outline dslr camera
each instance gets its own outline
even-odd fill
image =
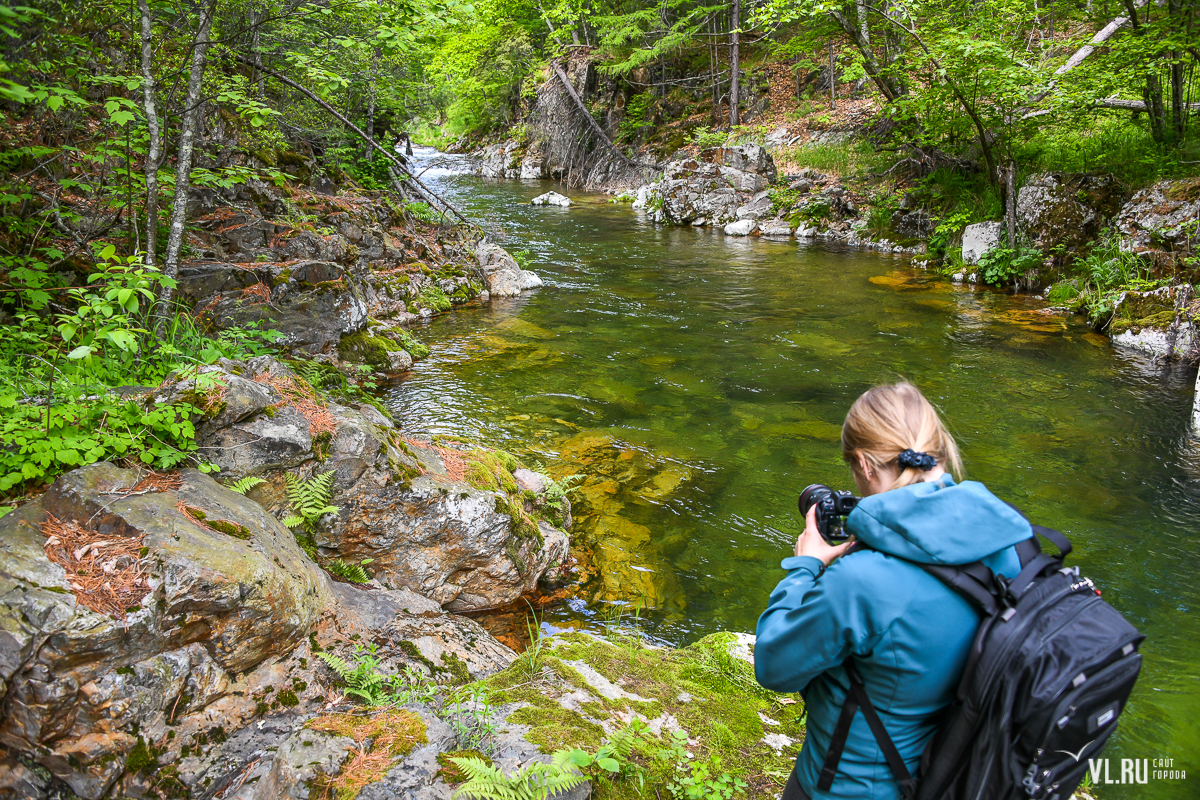
[[[804,489],[799,497],[798,506],[802,517],[806,517],[811,508],[816,507],[816,526],[824,541],[832,546],[843,544],[851,537],[845,530],[844,525],[846,518],[861,500],[848,491],[836,490],[822,484],[813,484]]]

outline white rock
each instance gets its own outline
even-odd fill
[[[632,205],[633,210],[639,210],[646,207],[649,201],[651,193],[653,189],[653,185],[648,184],[640,187],[636,190],[635,199]]]
[[[756,220],[752,219],[744,219],[727,224],[724,228],[725,235],[738,236],[748,236],[758,229],[758,224]]]
[[[1194,396],[1194,403],[1192,421],[1193,432],[1200,435],[1200,374],[1198,374]]]
[[[786,748],[796,743],[795,740],[781,733],[769,733],[764,736],[761,741],[779,754]]]
[[[569,207],[572,201],[567,197],[556,192],[552,191],[538,196],[530,201],[532,205],[550,205],[562,207]]]
[[[1191,351],[1196,337],[1195,327],[1189,323],[1184,323],[1175,331],[1148,327],[1139,329],[1136,333],[1132,330],[1127,330],[1111,337],[1112,344],[1118,348],[1141,351],[1157,358],[1179,357]]]
[[[1003,225],[999,222],[985,222],[968,225],[964,230],[962,240],[962,258],[965,263],[970,265],[977,264],[981,256],[988,251],[999,245]]]
[[[760,223],[759,230],[760,235],[765,238],[778,239],[790,239],[792,234],[792,229],[788,222],[784,220],[772,220]]]
[[[545,491],[545,483],[543,475],[521,467],[512,473],[514,478],[521,489],[529,490],[539,494]]]

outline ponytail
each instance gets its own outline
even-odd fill
[[[861,456],[874,470],[899,470],[899,476],[891,488],[899,488],[921,481],[925,471],[918,466],[904,466],[897,461],[905,451],[927,454],[935,459],[938,465],[957,477],[963,473],[958,449],[933,406],[912,383],[900,383],[876,386],[859,397],[848,412],[841,436],[843,458],[850,463]],[[906,457],[904,462],[911,463],[913,459]]]

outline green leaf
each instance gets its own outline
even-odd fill
[[[67,354],[68,359],[76,360],[85,358],[91,355],[94,349],[90,346],[82,345],[77,347]]]

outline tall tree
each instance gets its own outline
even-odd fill
[[[163,272],[168,279],[163,285],[159,299],[159,317],[155,332],[160,335],[171,312],[174,295],[174,280],[178,274],[180,251],[183,243],[196,134],[201,121],[202,111],[201,97],[211,30],[218,0],[209,0],[207,6],[200,7],[197,33],[192,43],[192,56],[177,153],[174,199]]]
[[[740,82],[739,48],[740,0],[732,0],[731,17],[731,30],[730,35],[731,39],[730,52],[731,62],[730,73],[731,77],[730,92],[730,126],[736,126],[740,124],[740,100],[739,96]]]

